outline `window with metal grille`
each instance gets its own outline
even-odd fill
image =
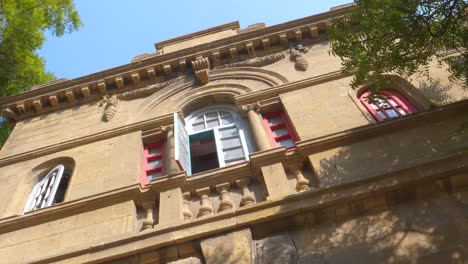
[[[60,164],[55,167],[51,170],[38,182],[34,186],[29,196],[25,207],[23,213],[43,208],[59,203],[63,202],[70,178],[70,174],[65,171],[65,166]]]
[[[286,116],[283,111],[279,111],[281,112],[276,112],[263,114],[263,121],[269,135],[271,142],[274,147],[283,146],[289,149],[295,147],[295,142],[297,139],[292,129]]]
[[[143,170],[141,180],[141,186],[147,186],[152,180],[161,176],[164,174],[164,142],[159,142],[157,143],[153,143],[145,146],[143,156]]]
[[[388,90],[382,92],[378,95],[371,97],[369,92],[365,92],[359,96],[359,100],[365,107],[373,117],[376,121],[382,121],[401,117],[417,112],[417,109],[405,96],[398,92],[393,90]]]

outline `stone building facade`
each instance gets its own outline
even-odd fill
[[[417,75],[408,80],[389,73],[386,91],[376,100],[366,98],[369,83],[355,89],[350,87],[351,76],[340,73],[340,58],[330,57],[326,23],[347,9],[342,7],[327,12],[269,27],[259,23],[240,30],[238,21],[154,44],[158,52],[137,56],[128,64],[71,80],[58,80],[0,100],[3,113],[15,127],[0,153],[0,263],[464,263],[468,263],[468,135],[460,129],[468,120],[467,94],[459,87],[449,83],[447,70],[436,65],[430,69],[432,81]]]

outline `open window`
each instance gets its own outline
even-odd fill
[[[292,129],[286,116],[282,110],[278,112],[267,113],[262,115],[264,124],[266,128],[269,135],[272,146],[277,147],[283,146],[289,149],[295,147],[295,142],[297,139]]]
[[[378,95],[371,97],[369,92],[367,91],[363,93],[359,96],[359,100],[373,117],[377,121],[382,121],[401,117],[417,112],[416,106],[402,94],[394,90],[387,90],[382,92]]]
[[[67,189],[71,174],[66,171],[64,165],[61,164],[56,166],[51,170],[40,180],[35,184],[29,196],[25,207],[23,213],[50,206],[54,204],[60,203],[64,201],[65,195]]]
[[[252,149],[247,129],[244,125],[243,119],[239,115],[232,106],[222,105],[224,106],[209,107],[190,114],[184,121],[176,114],[174,114],[175,134],[175,158],[181,169],[186,171],[188,175],[234,164],[248,160],[248,156]]]

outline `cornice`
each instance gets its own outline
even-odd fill
[[[307,39],[307,43],[327,40],[326,29],[329,19],[342,15],[348,9],[338,9],[285,23],[235,35],[230,37],[164,54],[157,54],[134,61],[128,64],[74,79],[55,82],[15,95],[0,99],[0,106],[5,116],[12,122],[20,117],[24,113],[32,113],[27,117],[38,115],[48,111],[54,111],[60,108],[69,108],[85,102],[100,100],[104,95],[144,88],[149,84],[170,80],[175,76],[195,73],[200,81],[209,80],[204,77],[199,78],[197,71],[201,73],[205,69],[195,69],[192,65],[194,61],[206,58],[212,67],[216,67],[226,64],[238,62],[239,57],[243,60],[251,59],[256,57],[256,50],[262,50],[263,54],[272,54],[289,48],[291,43],[301,43]]]

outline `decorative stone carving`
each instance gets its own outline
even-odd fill
[[[153,212],[154,202],[146,202],[142,204],[145,211],[145,218],[142,225],[142,229],[143,231],[145,230],[152,229],[154,224]]]
[[[228,189],[229,191],[230,185],[229,183],[224,183],[215,186],[217,191],[220,195],[221,203],[220,201],[219,210],[220,212],[223,211],[232,209],[234,206],[234,204],[229,196]]]
[[[194,216],[189,208],[190,193],[188,192],[184,193],[183,194],[183,214],[184,220],[189,220]]]
[[[301,192],[306,191],[310,189],[310,184],[309,180],[306,179],[303,174],[300,167],[300,166],[295,165],[297,166],[290,166],[289,171],[291,171],[294,175],[297,181],[296,184],[296,188],[295,186],[296,191]]]
[[[102,100],[100,101],[99,106],[104,106],[104,113],[102,119],[105,121],[109,121],[115,116],[117,111],[117,107],[120,102],[116,95],[112,95],[108,95],[104,96]]]
[[[306,71],[308,67],[308,63],[301,55],[308,52],[308,48],[304,47],[300,44],[293,49],[290,49],[290,59],[295,62],[295,66],[296,70],[305,71]]]
[[[209,82],[210,80],[209,74],[209,70],[210,66],[208,58],[204,57],[197,57],[193,62],[192,60],[192,64],[195,74],[196,77],[201,84],[205,84]]]
[[[105,95],[99,103],[98,107],[104,106],[104,114],[102,120],[105,121],[110,121],[114,117],[117,112],[117,107],[121,100],[130,100],[142,97],[148,96],[163,88],[180,80],[186,77],[181,76],[180,75],[179,77],[160,83],[153,84],[144,88],[130,91],[122,93],[109,95]]]
[[[211,215],[213,212],[213,208],[209,197],[210,193],[210,188],[208,187],[204,187],[206,188],[203,188],[196,190],[197,195],[200,197],[201,205],[200,209],[199,210],[198,217],[203,217],[209,215]]]
[[[242,179],[236,180],[236,184],[241,191],[242,192],[242,196],[240,205],[242,206],[246,206],[251,205],[255,203],[255,199],[248,187],[250,183],[250,179],[248,178],[244,178]]]
[[[236,63],[222,65],[222,66],[218,67],[218,69],[227,68],[233,68],[245,66],[256,67],[260,67],[268,65],[276,62],[286,57],[285,56],[282,52],[281,52],[277,52],[279,53],[276,53],[264,56],[251,59]]]

